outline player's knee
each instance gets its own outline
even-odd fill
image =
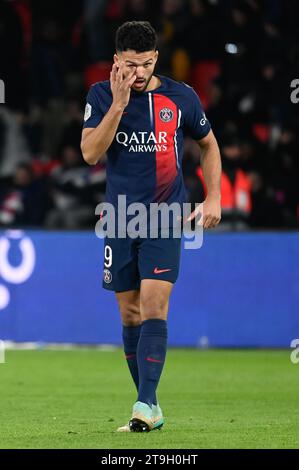
[[[146,296],[141,299],[142,320],[153,319],[166,319],[167,315],[168,307],[168,300],[162,297],[156,296]]]
[[[125,303],[119,302],[119,308],[122,320],[122,323],[126,326],[136,326],[140,324],[141,322],[140,314],[140,310],[138,306],[134,304]]]

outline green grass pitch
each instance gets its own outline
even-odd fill
[[[159,390],[159,399],[165,415],[166,422],[163,429],[146,434],[116,433],[116,428],[128,421],[136,395],[121,350],[105,352],[94,349],[77,349],[68,351],[39,350],[35,351],[6,351],[6,364],[0,364],[0,448],[83,448],[118,449],[135,448],[153,449],[186,448],[194,449],[209,448],[299,448],[299,365],[291,364],[289,351],[213,350],[169,350]]]

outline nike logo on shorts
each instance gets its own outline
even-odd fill
[[[154,272],[154,274],[160,274],[162,273],[171,271],[171,269],[158,269],[158,267],[155,267]]]

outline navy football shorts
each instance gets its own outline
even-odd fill
[[[181,238],[142,238],[132,239],[128,237],[124,238],[113,238],[105,237],[103,288],[119,292],[139,289],[141,280],[144,279],[157,279],[175,283],[178,276],[179,270],[181,246]]]

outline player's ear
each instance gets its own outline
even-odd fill
[[[119,58],[117,54],[114,54],[113,59],[115,64],[119,65]]]
[[[154,59],[155,57],[155,62],[157,62],[159,55],[159,53],[157,49],[155,52]]]

